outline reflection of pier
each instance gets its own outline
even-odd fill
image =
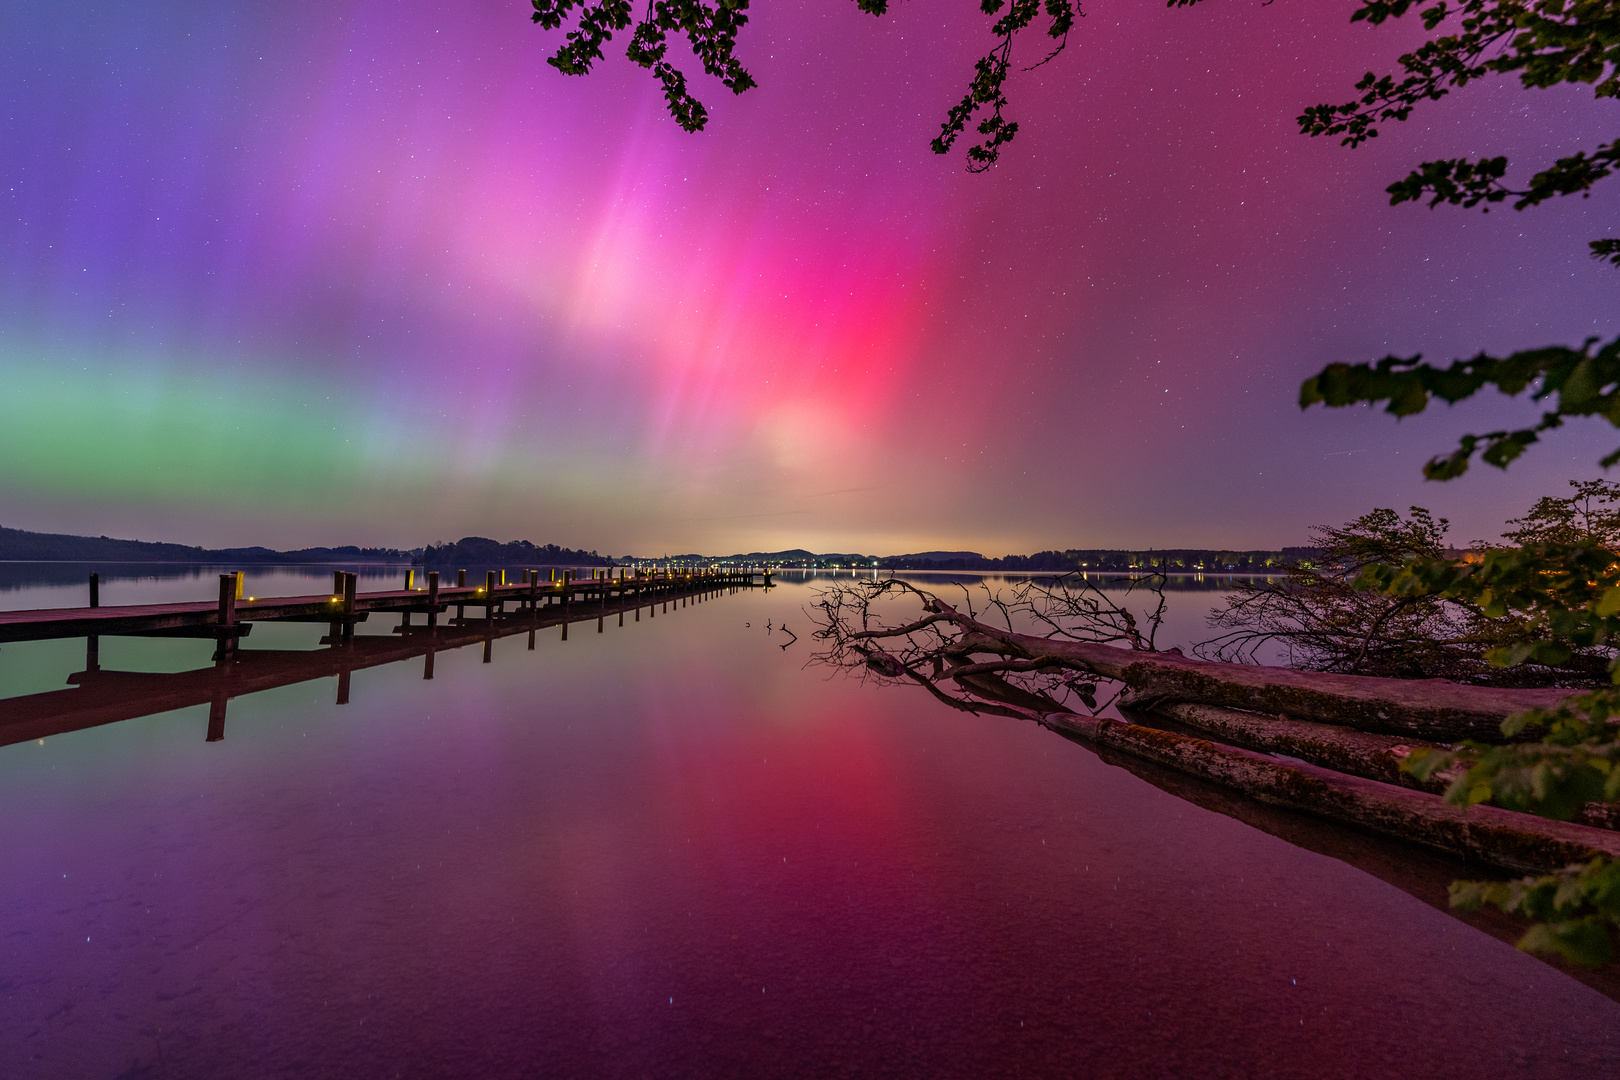
[[[694,574],[615,579],[579,579],[550,586],[536,579],[512,587],[493,582],[496,592],[460,587],[440,592],[437,610],[428,610],[428,623],[413,622],[413,615],[433,606],[410,601],[427,593],[339,594],[347,613],[343,619],[330,619],[328,609],[317,618],[278,616],[289,621],[333,622],[332,633],[320,641],[326,648],[308,651],[220,649],[213,666],[169,674],[101,670],[95,635],[87,635],[86,670],[67,677],[75,687],[0,700],[0,746],[202,704],[209,705],[208,741],[223,739],[226,704],[229,698],[321,678],[337,677],[336,704],[348,703],[352,671],[423,657],[423,678],[433,678],[435,652],[482,643],[484,662],[491,662],[495,640],[527,633],[529,649],[535,648],[537,631],[557,626],[566,641],[570,624],[595,622],[600,633],[611,616],[623,627],[627,614],[639,623],[645,609],[648,617],[751,585],[753,574]],[[354,635],[351,626],[372,612],[400,613],[394,636]],[[264,601],[270,611],[301,611],[308,601],[332,603],[333,597]],[[453,617],[439,625],[436,616],[450,606],[484,608],[482,618]],[[209,636],[221,623],[183,623],[180,636]],[[82,636],[54,632],[65,621],[54,623],[44,637]],[[129,612],[126,607],[77,611]],[[501,611],[504,605],[517,603],[517,610]],[[133,630],[131,636],[148,636],[149,631]],[[165,605],[189,610],[199,605]]]

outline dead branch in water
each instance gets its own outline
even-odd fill
[[[991,712],[987,704],[1016,705],[1027,717],[1074,711],[1077,704],[1096,714],[1099,683],[1112,682],[1127,688],[1136,709],[1188,702],[1350,727],[1360,731],[1446,743],[1466,738],[1501,742],[1503,719],[1531,708],[1556,706],[1570,691],[1553,689],[1482,687],[1435,679],[1405,680],[1201,660],[1151,648],[1151,636],[1120,634],[1113,626],[1090,623],[1082,605],[1062,637],[1026,633],[1014,628],[1020,619],[1034,620],[1030,601],[1011,600],[993,606],[1004,615],[1001,626],[988,623],[903,580],[890,579],[831,587],[817,596],[819,661],[873,678],[923,682],[971,710]],[[898,602],[914,602],[922,611],[918,617],[902,621],[879,611]],[[1055,593],[1062,583],[1045,587]],[[1528,730],[1520,738],[1538,737]]]

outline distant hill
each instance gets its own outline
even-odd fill
[[[306,548],[292,551],[280,551],[260,546],[218,549],[168,543],[44,533],[0,527],[0,561],[94,561],[109,562],[219,563],[234,564],[355,562],[408,562],[412,553],[398,549],[366,548],[355,546]]]
[[[613,560],[594,551],[588,552],[560,547],[554,544],[536,545],[528,541],[514,541],[503,543],[485,537],[466,537],[453,543],[430,545],[422,551],[421,560],[426,567],[436,567],[593,566],[612,566]]]
[[[804,549],[791,549],[777,552],[755,552],[729,556],[717,561],[736,562],[767,563],[774,565],[781,565],[807,562],[820,564],[839,563],[846,565],[859,562],[871,563],[876,561],[876,557],[854,553],[813,553]]]

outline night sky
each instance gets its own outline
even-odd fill
[[[996,169],[977,177],[927,146],[988,42],[988,19],[966,0],[903,4],[876,20],[847,0],[760,0],[738,52],[761,86],[737,98],[694,70],[694,89],[712,111],[707,131],[687,135],[666,116],[658,84],[615,49],[591,77],[568,79],[543,63],[560,38],[530,25],[525,0],[154,0],[148,3],[13,3],[0,9],[0,526],[218,545],[419,544],[474,534],[648,555],[803,548],[883,554],[960,547],[996,555],[1065,546],[1281,546],[1379,505],[1425,504],[1452,518],[1456,541],[1493,536],[1538,495],[1591,475],[1620,434],[1598,422],[1566,428],[1504,474],[1482,466],[1452,484],[1423,483],[1419,466],[1462,432],[1533,421],[1533,407],[1497,397],[1401,422],[1367,409],[1299,412],[1298,383],[1327,362],[1422,352],[1435,360],[1620,333],[1620,273],[1588,258],[1585,241],[1614,232],[1620,181],[1528,212],[1389,207],[1383,188],[1425,157],[1509,153],[1513,178],[1611,136],[1616,107],[1581,87],[1529,92],[1496,79],[1424,109],[1357,151],[1296,133],[1303,106],[1349,100],[1361,72],[1390,70],[1422,26],[1349,24],[1350,2],[1211,0],[1185,11],[1151,0],[1093,2],[1061,59],[1010,84],[1020,133]]]

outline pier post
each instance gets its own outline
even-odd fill
[[[341,601],[344,589],[344,572],[340,570],[333,570],[333,601],[341,608]],[[338,619],[333,619],[329,624],[329,637],[335,642],[342,637],[342,622]]]
[[[460,569],[457,573],[457,588],[464,588],[466,584],[466,569]],[[456,621],[463,622],[465,617],[464,613],[465,605],[459,602],[456,607]]]
[[[91,572],[88,579],[89,591],[89,606],[92,608],[99,608],[99,572]]]
[[[405,571],[404,590],[408,592],[415,590],[414,582],[415,578],[415,573],[414,569],[409,569]]]
[[[335,705],[345,705],[349,703],[350,695],[351,668],[346,664],[339,668],[337,693]]]
[[[352,639],[354,635],[355,614],[358,574],[346,571],[343,575],[342,590],[342,602],[343,622],[342,637],[346,640]]]
[[[438,602],[439,580],[439,571],[428,571],[428,602],[430,607],[436,607]],[[437,611],[430,611],[428,615],[428,625],[430,629],[436,628]]]
[[[433,680],[434,674],[435,650],[430,646],[425,654],[424,669],[423,680]]]
[[[233,574],[220,575],[219,586],[218,624],[221,628],[215,659],[226,659],[234,654],[236,647],[236,636],[230,632],[236,622],[235,604],[237,593],[237,576]]]
[[[100,670],[99,659],[99,637],[95,635],[89,635],[86,639],[86,671],[93,672]]]

